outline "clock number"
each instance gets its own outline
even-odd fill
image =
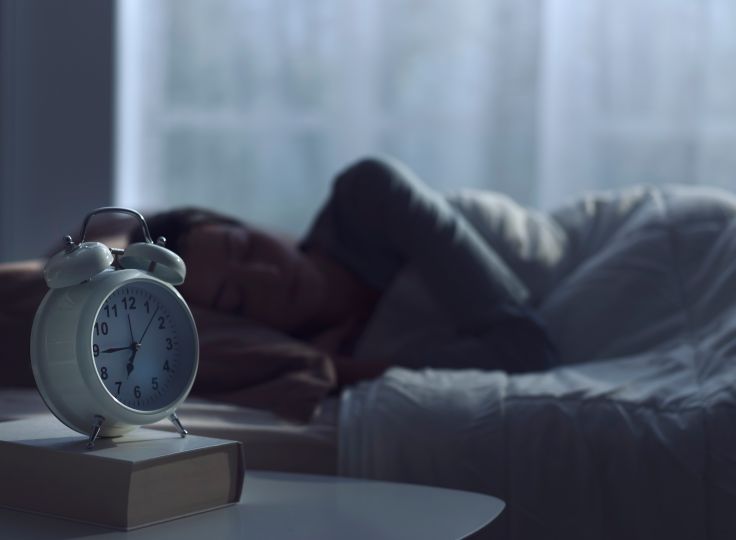
[[[141,393],[140,386],[138,386],[138,385],[134,387],[134,394],[135,398],[139,398],[141,397]]]
[[[100,371],[100,375],[103,380],[106,380],[108,377],[108,372],[107,367],[102,367]]]
[[[119,397],[120,394],[122,382],[120,381],[115,381],[114,383],[117,387],[116,395],[118,395]]]
[[[109,305],[105,305],[104,307],[106,314],[107,317],[110,318],[110,313],[112,310],[114,317],[118,316],[117,304],[113,304],[111,308]]]
[[[170,371],[169,363],[168,360],[166,360],[163,366],[163,370],[166,371]]]
[[[172,339],[167,337],[166,340],[166,350],[172,350],[173,348],[173,344]]]
[[[101,334],[103,335],[107,335],[109,331],[109,327],[107,323],[105,322],[101,322],[103,323],[95,323],[95,331],[98,336]]]
[[[146,313],[149,313],[150,311],[150,306],[148,301],[146,301],[145,300],[144,305],[146,309]]]
[[[153,390],[157,390],[159,386],[157,377],[153,377],[151,381],[152,387]]]
[[[158,319],[159,323],[159,327],[158,328],[162,330],[166,329],[165,324],[164,326],[165,319],[163,316],[159,316]]]
[[[135,297],[131,296],[129,297],[124,297],[123,296],[122,301],[126,310],[135,310],[136,308],[135,301]]]
[[[93,344],[93,353],[94,357],[98,357],[99,355],[99,347],[97,344]]]

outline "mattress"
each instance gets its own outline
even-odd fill
[[[190,397],[177,412],[184,425],[192,434],[241,441],[244,446],[246,468],[322,474],[335,474],[337,459],[337,400],[326,400],[310,423],[303,424],[287,421],[269,412]],[[6,388],[0,390],[0,422],[25,418],[30,416],[50,414],[36,389]],[[174,431],[173,427],[168,420],[163,420],[148,427]]]

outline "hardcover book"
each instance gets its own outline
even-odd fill
[[[86,449],[87,437],[69,429],[49,414],[28,419],[0,423],[0,506],[80,521],[123,530],[128,530],[233,504],[240,500],[244,475],[242,443],[192,435],[182,438],[176,433],[140,428],[124,436],[111,439],[98,439],[93,449]]]

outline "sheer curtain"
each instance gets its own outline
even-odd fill
[[[585,189],[613,188],[633,183],[703,183],[736,189],[736,4],[731,0],[598,0],[590,2],[555,0],[544,3],[544,39],[540,50],[542,71],[540,90],[538,201],[549,206]]]
[[[351,160],[367,154],[388,153],[405,161],[433,186],[446,191],[464,186],[504,191],[522,203],[551,208],[583,191],[641,183],[704,183],[736,188],[732,173],[736,166],[736,5],[730,0],[432,0],[127,0],[119,3],[118,153],[117,202],[143,208],[193,204],[211,206],[264,225],[295,233],[301,231],[326,195],[332,175]]]

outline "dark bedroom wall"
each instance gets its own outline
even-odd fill
[[[108,0],[0,0],[0,261],[37,257],[66,233],[76,237],[83,217],[91,208],[109,204],[113,194],[114,28],[114,0]]]

